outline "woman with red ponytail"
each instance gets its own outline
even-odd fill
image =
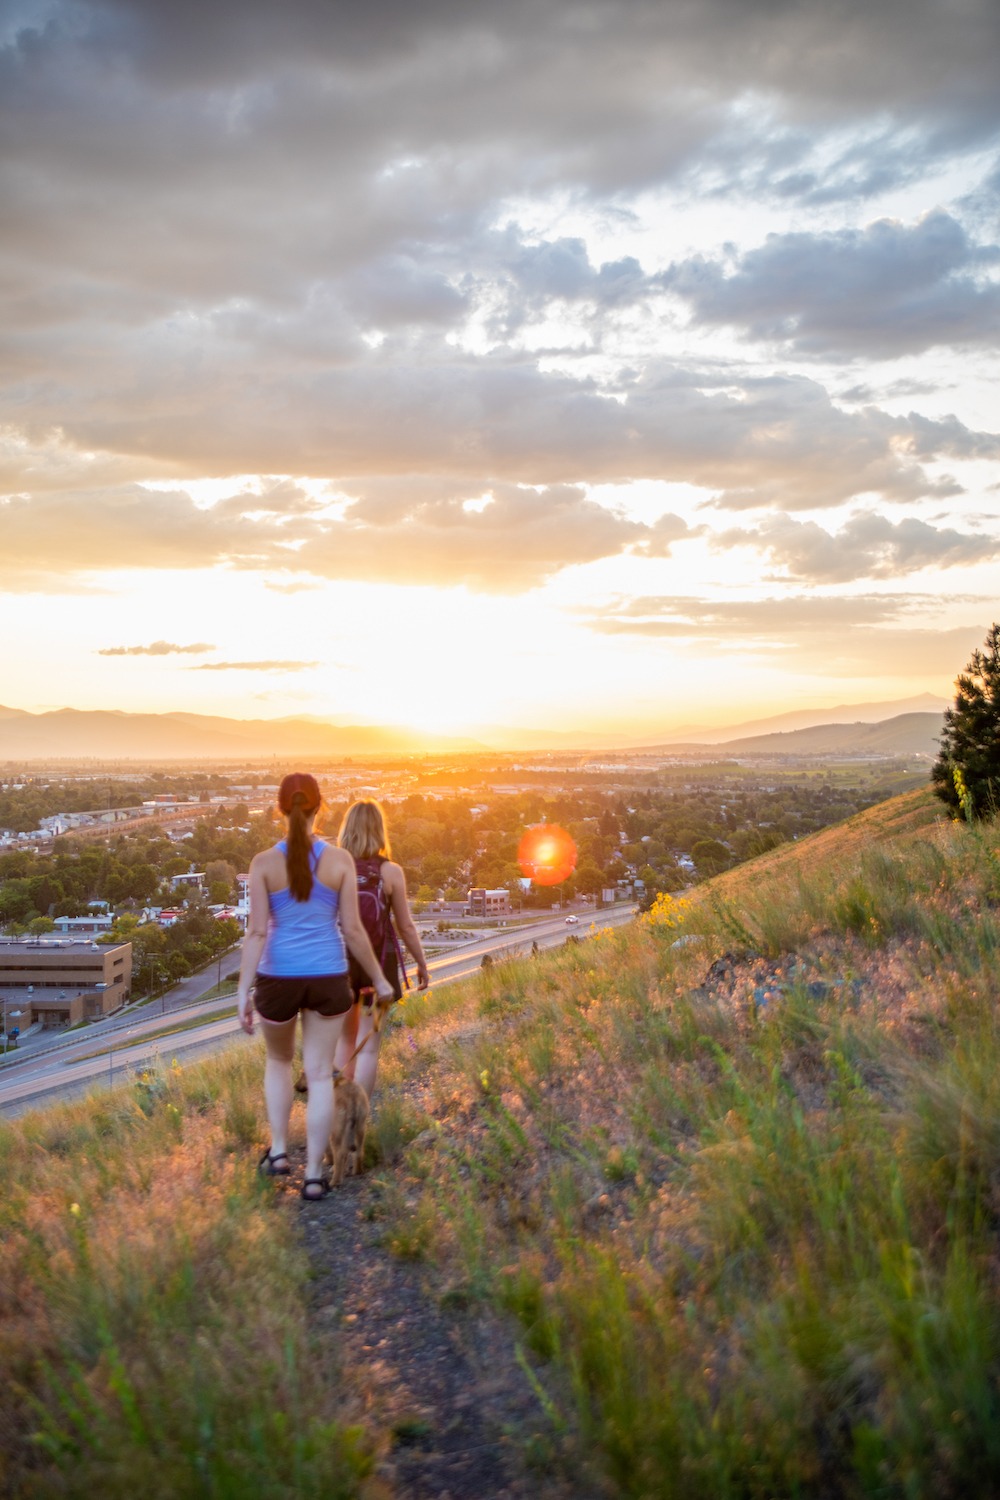
[[[302,1198],[318,1201],[331,1190],[323,1165],[333,1123],[334,1101],[332,1077],[334,1053],[354,996],[348,978],[348,949],[371,979],[378,997],[391,1000],[394,996],[359,917],[355,864],[348,853],[317,837],[314,828],[321,803],[319,787],[312,775],[297,772],[283,778],[277,803],[287,822],[287,838],[255,857],[250,865],[250,913],[242,954],[238,993],[238,1013],[242,1027],[252,1035],[255,1009],[261,1020],[266,1050],[264,1089],[272,1142],[260,1160],[260,1171],[273,1176],[288,1176],[287,1135],[294,1090],[292,1068],[297,1017],[302,1016],[303,1067],[309,1085],[306,1112],[307,1158]]]

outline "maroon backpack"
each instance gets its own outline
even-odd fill
[[[382,858],[355,859],[357,880],[359,915],[380,964],[384,961],[389,946],[390,918],[390,902],[381,876]]]
[[[408,989],[409,985],[402,953],[391,919],[391,908],[389,895],[385,888],[381,872],[384,861],[381,857],[355,859],[359,910],[361,920],[380,965],[384,965],[389,949],[395,949],[401,983]]]

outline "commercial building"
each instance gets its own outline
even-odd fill
[[[0,940],[0,998],[9,1017],[16,1010],[20,1012],[17,1023],[22,1034],[36,1022],[47,1028],[58,1028],[86,1020],[97,1019],[118,1009],[131,997],[132,943],[99,945],[84,939],[36,939],[16,940],[4,938]]]
[[[468,903],[470,915],[479,916],[508,915],[511,909],[509,891],[505,888],[496,889],[478,888],[470,888],[468,895]]]

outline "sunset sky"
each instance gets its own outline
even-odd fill
[[[490,722],[562,730],[601,726],[632,735],[810,707],[948,691],[994,618],[1000,578],[1000,227],[1000,9],[995,0],[364,0],[4,0],[0,5],[0,390],[0,704],[33,711],[65,706],[402,723],[451,732]]]

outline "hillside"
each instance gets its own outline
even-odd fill
[[[942,713],[917,712],[899,715],[879,722],[831,723],[801,729],[727,740],[719,747],[730,753],[769,755],[862,755],[867,753],[881,755],[918,754],[936,757],[943,720]]]
[[[717,745],[767,734],[813,728],[818,726],[882,722],[905,714],[924,713],[940,714],[948,706],[946,700],[926,692],[910,698],[838,705],[820,709],[799,709],[741,723],[718,726],[689,725],[676,731],[664,740],[661,747],[682,742]]]
[[[943,820],[930,794],[918,790],[737,868],[625,929],[490,969],[458,990],[407,1000],[385,1049],[366,1174],[317,1206],[254,1175],[264,1136],[260,1055],[250,1042],[197,1069],[153,1068],[125,1091],[0,1127],[0,1227],[6,1244],[0,1353],[9,1372],[0,1429],[4,1493],[311,1496],[590,1497],[962,1497],[994,1494],[1000,1465],[1000,1239],[1000,967],[1000,837]]]
[[[680,742],[659,747],[665,751],[688,755],[702,754],[752,756],[771,759],[783,757],[852,757],[909,755],[936,756],[944,716],[939,713],[918,712],[900,715],[879,722],[827,723],[804,728],[709,742]]]

